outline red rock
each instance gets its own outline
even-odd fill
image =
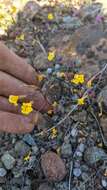
[[[48,179],[48,180],[53,181],[60,181],[64,178],[66,174],[66,170],[65,165],[61,158],[55,153],[50,151],[51,152],[47,152],[41,156],[41,164],[44,174]]]

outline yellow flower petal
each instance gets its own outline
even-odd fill
[[[44,75],[42,74],[40,75],[38,75],[38,81],[40,82],[44,79]]]
[[[16,107],[18,104],[19,96],[10,95],[9,98],[9,103],[14,104]]]
[[[26,156],[25,155],[23,160],[25,161],[29,161],[30,160],[31,152],[29,152]]]
[[[48,115],[52,115],[53,114],[53,110],[48,110],[48,113],[47,111]]]
[[[79,98],[77,101],[79,106],[80,105],[84,105],[85,104],[84,100],[86,100],[84,98]]]
[[[48,20],[53,20],[54,19],[54,15],[51,13],[49,13],[48,16]]]
[[[13,5],[10,9],[10,12],[13,14],[17,12],[17,7]]]
[[[55,57],[55,52],[49,52],[48,55],[48,61],[53,61]]]
[[[26,115],[30,114],[33,110],[32,106],[32,102],[28,102],[30,103],[22,103],[21,110],[21,114],[22,112],[25,116]]]
[[[55,100],[54,103],[51,105],[54,107],[58,106],[58,104]]]
[[[75,84],[83,84],[85,80],[84,77],[84,75],[82,74],[75,74],[73,79],[70,81],[73,82]]]
[[[58,132],[56,128],[53,128],[51,131],[51,137],[52,139],[56,137],[57,136],[57,132]]]
[[[23,41],[25,37],[24,34],[20,34],[22,35],[16,37],[17,40]]]

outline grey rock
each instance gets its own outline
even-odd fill
[[[92,4],[89,6],[90,5],[84,6],[84,7],[80,9],[80,14],[83,19],[89,18],[93,18],[101,11],[102,5],[100,4]]]
[[[37,145],[33,146],[32,147],[32,151],[36,154],[38,154],[39,149],[38,149]]]
[[[107,181],[104,179],[102,179],[101,183],[103,187],[107,187]]]
[[[55,185],[56,188],[54,189],[59,190],[66,190],[70,187],[68,187],[68,183],[66,182],[60,182]]]
[[[47,74],[51,74],[52,72],[52,68],[48,68],[47,70]]]
[[[13,168],[12,172],[15,178],[18,178],[22,176],[23,174],[23,169],[21,168],[15,168],[17,167]]]
[[[82,173],[80,168],[74,168],[73,170],[73,174],[75,177],[79,177],[81,174]]]
[[[0,177],[4,177],[7,173],[7,172],[4,168],[0,168]]]
[[[0,190],[3,190],[2,186],[1,188],[0,186]]]
[[[71,135],[72,137],[76,137],[78,133],[78,129],[77,128],[73,128],[71,131]]]
[[[30,147],[22,141],[18,141],[15,145],[15,151],[18,156],[23,156],[28,152],[30,151]]]
[[[41,69],[45,68],[46,70],[47,66],[47,57],[48,56],[44,55],[44,53],[39,53],[34,59],[33,63],[34,65],[37,69]]]
[[[68,16],[63,18],[64,23],[62,25],[61,23],[61,28],[68,29],[76,29],[80,27],[81,25],[82,27],[82,23],[80,19],[76,17],[72,17]]]
[[[10,155],[9,153],[5,153],[1,158],[1,160],[6,168],[7,169],[9,170],[13,168],[15,164],[15,158]]]
[[[67,157],[72,155],[72,148],[70,143],[63,143],[62,147],[61,148],[61,152],[64,157],[66,157],[67,155]]]
[[[52,190],[52,188],[49,184],[45,183],[44,183],[40,185],[38,189],[39,190]]]
[[[87,149],[84,154],[84,160],[88,163],[86,164],[92,165],[97,163],[98,161],[103,160],[105,160],[103,159],[107,157],[107,156],[105,152],[100,148],[93,146],[95,147],[91,147],[87,148]]]
[[[72,17],[68,15],[69,16],[64,16],[63,18],[63,22],[66,23],[71,23],[72,21]]]
[[[87,179],[88,179],[89,175],[87,173],[83,172],[81,176],[84,181]]]
[[[11,190],[19,190],[21,189],[15,186],[11,186]]]
[[[36,144],[34,139],[33,138],[30,134],[25,134],[23,138],[23,141],[29,145],[34,146]]]
[[[107,86],[105,86],[102,90],[100,94],[99,93],[97,100],[99,104],[99,101],[104,103],[105,109],[107,109]]]
[[[78,144],[78,150],[82,152],[84,152],[85,148],[85,145],[82,143],[81,142],[79,146]]]
[[[24,186],[22,190],[30,190],[32,189],[28,186]]]

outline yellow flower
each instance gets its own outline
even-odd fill
[[[75,74],[73,79],[71,80],[71,84],[73,82],[75,84],[83,84],[84,82],[84,75],[82,74]]]
[[[92,87],[92,81],[90,79],[87,83],[87,87],[90,88]]]
[[[57,135],[57,129],[55,128],[54,127],[51,131],[51,137],[52,139],[56,137]]]
[[[24,161],[29,161],[30,160],[31,152],[30,152],[25,156],[24,157]]]
[[[52,13],[48,13],[48,20],[53,20],[54,19],[54,15]]]
[[[32,106],[32,102],[28,102],[30,103],[22,103],[21,110],[21,114],[22,112],[25,116],[26,115],[30,114],[33,110]]]
[[[10,9],[10,12],[13,14],[17,12],[17,7],[13,5]]]
[[[84,100],[86,100],[82,97],[83,98],[79,98],[77,101],[79,106],[80,105],[84,105],[85,104]]]
[[[25,37],[24,34],[20,34],[22,35],[16,37],[17,40],[23,41]]]
[[[9,103],[14,104],[16,107],[18,104],[19,96],[10,95],[9,98]]]
[[[48,113],[47,111],[48,115],[52,115],[53,114],[53,110],[48,110]]]
[[[54,107],[58,106],[58,104],[55,100],[54,103],[51,105]]]
[[[44,78],[45,76],[43,74],[39,74],[41,75],[38,75],[38,81],[41,82]]]
[[[48,61],[53,61],[53,60],[55,57],[55,52],[53,51],[51,52],[49,52],[48,55]]]

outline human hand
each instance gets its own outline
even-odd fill
[[[45,122],[44,118],[40,112],[44,112],[49,110],[50,106],[51,106],[48,100],[42,94],[39,87],[38,74],[32,66],[30,65],[24,60],[11,51],[1,42],[0,43],[0,131],[12,133],[25,133],[29,132],[33,130],[34,126],[41,122]],[[32,103],[33,111],[27,115],[23,115],[21,111],[21,106],[24,102],[30,102]],[[18,98],[18,105],[10,104],[9,99],[10,95],[17,96]]]

